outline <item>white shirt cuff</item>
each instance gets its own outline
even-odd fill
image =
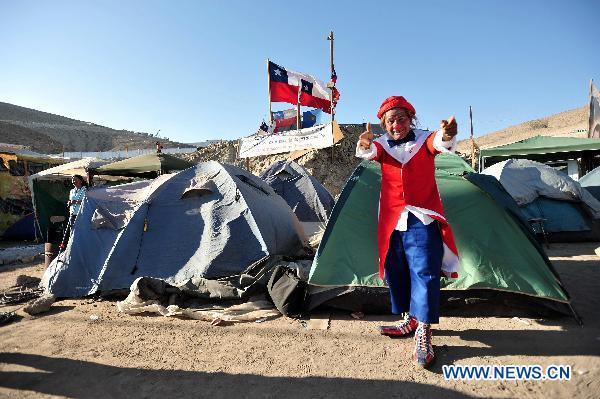
[[[358,142],[356,148],[356,157],[358,157],[364,159],[371,159],[375,158],[377,154],[377,149],[376,147],[372,142],[369,149],[367,150],[363,149],[360,145],[360,142]]]
[[[435,136],[433,141],[433,145],[435,149],[443,153],[454,153],[456,149],[457,143],[457,139],[455,135],[451,140],[447,141],[443,141],[443,134],[442,130],[438,130],[435,134]]]

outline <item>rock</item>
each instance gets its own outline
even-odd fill
[[[40,313],[47,312],[56,299],[53,294],[45,294],[27,305],[23,308],[24,312],[30,315],[35,315]]]

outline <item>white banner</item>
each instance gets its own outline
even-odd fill
[[[291,152],[297,150],[326,148],[334,145],[334,123],[335,125],[335,142],[339,141],[343,136],[335,122],[299,130],[293,130],[277,134],[267,135],[254,135],[240,139],[239,158],[245,158],[257,156]]]

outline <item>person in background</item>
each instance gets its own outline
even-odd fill
[[[78,214],[83,200],[87,192],[87,183],[84,178],[80,175],[74,175],[72,178],[72,183],[74,186],[74,188],[70,190],[69,197],[67,204],[69,208],[69,226],[72,226],[75,221],[75,219]]]
[[[415,363],[422,367],[429,367],[435,359],[432,342],[431,325],[439,322],[440,278],[442,274],[452,278],[458,277],[458,254],[450,227],[444,216],[444,212],[435,179],[435,155],[444,152],[451,152],[456,144],[457,125],[454,117],[442,121],[437,133],[415,129],[416,110],[403,96],[393,96],[384,100],[377,114],[385,134],[375,139],[369,123],[357,142],[356,157],[380,162],[382,172],[378,222],[379,275],[387,281],[390,291],[392,314],[405,314],[404,320],[397,325],[380,327],[380,334],[391,336],[406,336],[415,332],[415,348],[412,356]]]
[[[69,200],[66,202],[69,209],[69,215],[68,222],[63,234],[63,238],[59,246],[59,250],[61,251],[65,250],[70,234],[70,233],[81,208],[82,202],[86,195],[87,191],[87,183],[81,175],[73,175],[72,182],[74,188],[70,190],[69,196]]]
[[[156,144],[156,153],[162,153],[163,146],[162,145],[159,141],[156,141],[155,146]]]

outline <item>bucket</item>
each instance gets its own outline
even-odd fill
[[[45,243],[45,249],[44,253],[45,257],[45,267],[47,268],[55,257],[58,255],[59,249],[59,244],[49,243]]]

